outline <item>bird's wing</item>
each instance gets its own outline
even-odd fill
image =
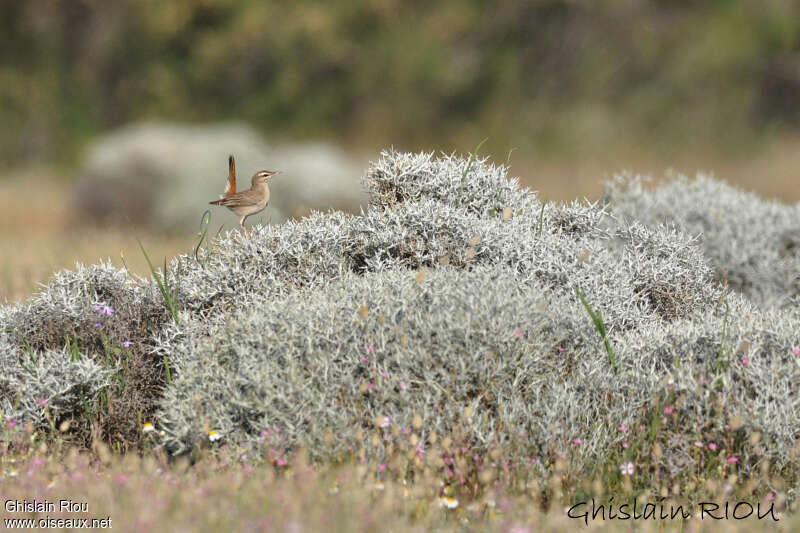
[[[219,205],[228,207],[249,206],[253,206],[258,204],[258,199],[249,194],[250,191],[243,191],[210,203],[214,205]]]
[[[231,154],[229,157],[229,174],[224,193],[226,198],[232,196],[236,194],[236,182],[235,163],[234,158]]]

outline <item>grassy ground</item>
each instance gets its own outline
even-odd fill
[[[510,469],[487,459],[487,468],[480,476],[463,484],[435,476],[433,466],[422,466],[410,480],[387,467],[350,458],[337,465],[313,465],[301,453],[284,461],[269,461],[248,450],[209,446],[194,465],[182,459],[170,462],[154,450],[117,456],[100,443],[89,453],[79,453],[50,438],[46,443],[31,429],[5,423],[0,450],[0,490],[6,503],[1,517],[9,529],[9,519],[101,519],[116,530],[228,531],[497,531],[521,533],[540,530],[573,531],[588,525],[617,531],[713,531],[753,531],[796,530],[800,523],[796,515],[786,514],[784,493],[767,492],[760,500],[748,491],[759,481],[740,479],[734,474],[701,480],[694,488],[659,484],[657,477],[635,473],[622,476],[619,486],[605,489],[599,478],[579,480],[570,475],[568,459],[558,465],[550,478],[533,474],[534,469]],[[38,511],[24,508],[24,504],[52,503],[55,507]],[[603,513],[592,515],[592,498]],[[73,507],[61,509],[62,500]]]

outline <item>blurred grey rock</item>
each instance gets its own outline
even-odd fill
[[[162,231],[176,232],[197,229],[203,211],[212,209],[212,230],[223,224],[231,228],[239,219],[227,210],[210,206],[207,202],[217,199],[225,188],[228,154],[236,157],[238,190],[249,188],[251,175],[260,169],[281,170],[282,174],[271,183],[272,200],[268,209],[247,222],[279,223],[289,217],[300,217],[312,210],[334,209],[355,212],[368,201],[361,190],[360,177],[367,165],[366,160],[361,164],[342,150],[326,143],[273,145],[268,143],[250,127],[238,123],[197,126],[157,123],[142,123],[116,131],[96,141],[89,148],[82,175],[75,187],[74,202],[79,216],[88,222],[143,226]]]

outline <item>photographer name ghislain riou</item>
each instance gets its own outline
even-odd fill
[[[662,503],[666,498],[661,498],[658,503],[648,503],[642,506],[634,499],[629,503],[624,503],[618,507],[612,502],[615,498],[611,497],[607,505],[597,505],[593,497],[591,501],[591,511],[585,508],[590,502],[583,501],[575,504],[567,510],[567,517],[575,519],[582,519],[588,527],[589,520],[663,520],[688,519],[693,515],[681,505],[672,505],[666,506]],[[701,519],[728,520],[726,519],[742,520],[752,517],[761,520],[769,516],[775,522],[779,521],[774,510],[774,502],[770,502],[768,507],[762,514],[760,502],[755,505],[745,501],[738,502],[725,502],[723,506],[713,502],[698,502],[695,516]]]

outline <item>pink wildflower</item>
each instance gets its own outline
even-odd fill
[[[629,476],[633,474],[635,469],[635,465],[631,462],[627,462],[629,463],[624,463],[620,465],[620,470],[623,476]]]

